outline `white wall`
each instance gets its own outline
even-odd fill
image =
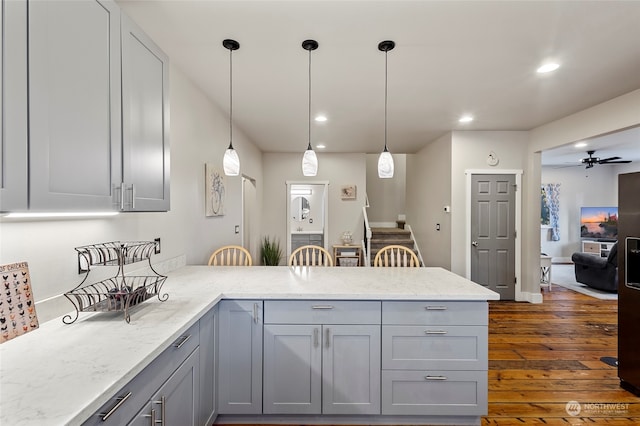
[[[617,174],[614,166],[597,166],[586,171],[583,167],[556,168],[550,167],[542,167],[541,172],[542,184],[551,183],[560,183],[559,194],[559,221],[560,241],[554,241],[550,239],[551,234],[549,228],[542,228],[541,233],[541,251],[553,257],[555,261],[568,261],[574,252],[581,251],[580,236],[580,207],[587,206],[617,206]]]
[[[451,271],[463,276],[466,276],[466,255],[469,251],[466,241],[466,237],[469,231],[466,216],[466,201],[468,196],[467,192],[465,171],[469,169],[485,170],[489,173],[496,170],[524,170],[523,182],[526,178],[526,153],[528,141],[528,132],[520,131],[457,131],[452,134],[451,198],[452,218],[451,247]],[[490,152],[494,152],[499,159],[498,165],[494,167],[488,166],[486,160]],[[537,209],[539,217],[539,200],[537,206],[524,205],[522,210]]]
[[[166,269],[186,263],[205,263],[213,248],[230,243],[241,243],[240,234],[233,234],[233,225],[240,224],[240,178],[228,179],[227,216],[220,218],[204,218],[204,162],[220,164],[228,142],[228,121],[222,112],[208,101],[180,70],[172,66],[170,72],[171,118],[170,140],[171,148],[171,211],[166,213],[129,213],[106,219],[79,220],[35,221],[2,219],[0,226],[0,264],[27,261],[29,265],[37,313],[41,323],[74,309],[61,294],[79,284],[82,276],[77,274],[77,260],[74,247],[89,244],[118,240],[150,240],[160,236],[162,242],[162,253],[152,258],[154,264],[164,263]],[[259,191],[262,178],[261,153],[239,132],[234,132],[234,144],[241,158],[242,171],[257,178]],[[170,294],[170,281],[166,285]]]
[[[286,213],[286,181],[292,181],[300,183],[329,182],[328,205],[328,246],[341,243],[340,236],[345,231],[352,231],[354,242],[359,244],[363,237],[363,221],[362,208],[365,202],[364,196],[367,191],[366,180],[366,154],[338,154],[318,153],[319,170],[316,177],[303,177],[301,168],[302,152],[298,153],[263,153],[263,197],[262,222],[263,236],[271,236],[279,239],[283,252],[286,251],[287,226]],[[340,200],[340,186],[352,184],[357,186],[357,198],[353,200]],[[286,258],[281,262],[286,264]]]
[[[451,148],[452,134],[448,133],[435,141],[427,145],[417,153],[407,156],[407,178],[406,199],[407,221],[411,226],[426,266],[439,266],[447,269],[451,269],[451,213],[444,213],[444,206],[451,205]],[[440,231],[436,230],[436,224],[440,224]]]
[[[406,213],[405,188],[406,190],[406,154],[392,154],[394,161],[394,177],[382,179],[378,177],[378,173],[377,169],[379,154],[366,154],[366,163],[367,193],[369,201],[370,207],[367,212],[368,218],[370,222],[389,222],[393,223],[398,219],[398,215]]]

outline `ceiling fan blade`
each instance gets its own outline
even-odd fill
[[[619,160],[622,158],[618,156],[613,156],[615,157],[604,158],[606,159],[601,159],[597,162],[602,163],[609,162],[613,160]]]
[[[601,161],[600,164],[617,164],[630,163],[633,161],[629,160],[619,160],[617,161]]]

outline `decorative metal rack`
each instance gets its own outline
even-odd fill
[[[167,277],[156,272],[151,264],[151,255],[155,253],[159,243],[154,241],[144,241],[124,242],[116,241],[105,243],[76,247],[80,270],[86,272],[85,277],[79,285],[63,295],[75,306],[75,318],[72,313],[65,315],[62,320],[66,324],[71,324],[77,320],[80,312],[98,312],[119,311],[123,312],[125,321],[130,322],[130,308],[139,304],[156,295],[161,302],[167,301],[169,294],[161,294],[161,288]],[[92,266],[117,266],[118,270],[116,276],[88,285],[84,285],[89,275]],[[143,276],[124,276],[124,266],[146,260],[149,262],[149,267],[155,275]]]

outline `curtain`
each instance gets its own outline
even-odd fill
[[[559,224],[559,190],[560,184],[544,184],[543,187],[546,197],[547,205],[549,212],[550,217],[551,235],[551,241],[560,241]]]

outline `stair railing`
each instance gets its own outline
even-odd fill
[[[362,241],[363,258],[364,266],[369,267],[371,264],[371,243],[372,231],[369,222],[367,212],[367,208],[370,207],[367,195],[365,193],[365,204],[362,208],[363,212],[364,224],[364,238]]]
[[[420,266],[424,266],[424,263],[423,258],[420,251],[419,246],[412,230],[411,226],[407,224],[405,224],[405,229],[409,229],[411,238],[413,240],[414,246],[415,251],[418,257],[420,262]]]

